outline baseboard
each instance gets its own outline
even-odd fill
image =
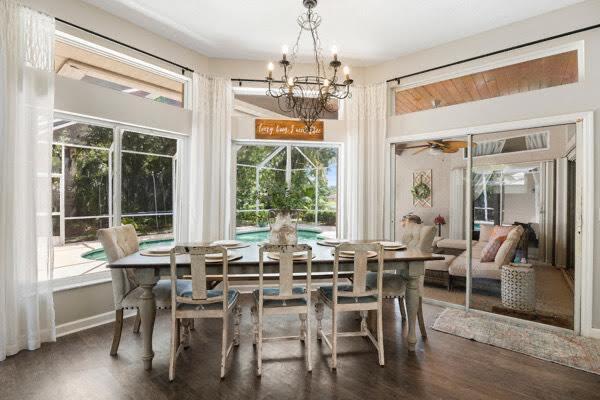
[[[600,329],[596,328],[590,328],[588,333],[590,334],[586,335],[588,337],[596,339],[600,339]]]
[[[115,311],[109,311],[111,312],[104,313],[89,317],[65,323],[57,326],[56,329],[56,337],[60,337],[85,330],[98,326],[114,322],[115,318]],[[128,318],[136,315],[136,310],[126,310],[124,314],[124,318]]]

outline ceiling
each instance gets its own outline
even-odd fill
[[[323,48],[328,53],[332,44],[338,47],[342,61],[355,66],[370,65],[397,58],[402,55],[425,49],[539,15],[583,1],[577,0],[382,0],[320,0],[316,10],[324,19],[319,30]],[[276,60],[282,45],[287,44],[291,47],[297,35],[296,17],[304,11],[301,0],[211,0],[196,1],[182,0],[83,0],[87,2],[210,57],[256,60]],[[300,50],[304,56],[310,52],[309,38],[305,32]]]

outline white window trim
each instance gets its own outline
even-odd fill
[[[174,132],[154,129],[128,124],[119,123],[119,122],[56,110],[54,113],[54,119],[63,119],[112,129],[117,135],[118,142],[120,142],[125,131],[138,133],[148,135],[159,136],[178,140],[178,152],[187,135]],[[71,276],[52,280],[52,286],[54,291],[59,291],[92,285],[104,283],[111,280],[110,271],[101,271],[83,275]],[[115,165],[113,172],[113,184],[114,188],[110,205],[115,205],[114,198],[120,197],[120,155],[113,161]],[[113,211],[113,225],[120,223],[121,214],[121,210],[114,206]],[[120,143],[113,150],[117,154],[121,148]],[[113,146],[115,145],[115,141],[113,141]],[[176,219],[174,216],[174,225]]]

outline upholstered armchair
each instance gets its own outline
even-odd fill
[[[130,269],[111,269],[112,284],[115,309],[115,317],[114,334],[110,354],[116,356],[118,349],[123,325],[124,309],[138,309],[133,329],[135,334],[139,332],[140,324],[139,307],[140,297],[143,291],[136,281],[134,271]],[[139,244],[135,228],[131,225],[124,225],[116,227],[98,230],[98,237],[107,256],[108,261],[112,262],[139,251]],[[170,309],[170,280],[166,280],[160,280],[154,289],[157,309]],[[178,290],[184,290],[186,285],[190,286],[189,281],[179,281]]]
[[[407,223],[404,228],[401,239],[402,243],[406,245],[408,249],[417,249],[426,252],[431,252],[436,232],[435,226],[431,226],[413,223]],[[398,306],[403,320],[406,320],[406,307],[405,303],[406,285],[406,280],[399,275],[392,272],[385,272],[383,276],[383,298],[398,298]],[[427,337],[422,307],[422,299],[425,279],[421,278],[419,289],[420,295],[417,316],[422,337]],[[375,287],[376,283],[376,274],[372,272],[368,274],[367,283],[370,287]]]

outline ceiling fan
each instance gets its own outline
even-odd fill
[[[426,144],[413,146],[403,147],[397,146],[396,154],[400,155],[404,150],[411,149],[419,149],[412,154],[415,155],[420,153],[430,148],[434,153],[444,153],[449,154],[458,152],[460,149],[467,148],[469,144],[465,141],[455,140],[440,141],[442,140],[435,140],[433,141],[427,141]],[[475,147],[477,143],[473,143],[473,147]]]

